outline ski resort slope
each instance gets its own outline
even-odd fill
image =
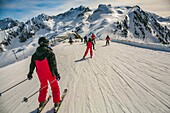
[[[96,51],[93,51],[93,59],[89,58],[89,52],[85,60],[80,60],[83,56],[86,46],[82,42],[73,43],[73,45],[69,45],[68,43],[62,43],[54,47],[53,50],[56,55],[58,68],[61,76],[61,80],[59,82],[61,94],[66,87],[68,90],[67,94],[60,108],[58,113],[170,113],[170,52],[166,52],[150,50],[122,44],[113,42],[110,43],[110,46],[105,46],[105,41],[96,41]],[[29,99],[27,103],[22,103],[23,98],[27,97],[37,91],[39,87],[39,82],[36,73],[34,72],[33,79],[25,82],[13,89],[8,92],[4,93],[0,98],[0,113],[35,113],[35,111],[38,106],[37,97],[38,99],[38,94]],[[30,57],[26,59],[15,63],[0,69],[0,85],[1,83],[0,91],[2,91],[26,78],[30,61]],[[42,113],[53,113],[52,109],[53,105],[52,98],[44,109]],[[49,89],[49,94],[51,94],[50,87]]]

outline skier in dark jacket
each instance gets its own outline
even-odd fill
[[[96,41],[95,40],[96,36],[92,33],[91,37],[93,44],[93,50],[97,50],[95,48]]]
[[[47,91],[48,87],[44,87],[47,86],[48,86],[48,80],[49,82],[51,87],[52,93],[53,98],[54,106],[57,106],[59,103],[61,99],[60,98],[60,91],[59,86],[57,80],[59,81],[60,80],[60,76],[58,72],[57,67],[55,55],[50,47],[48,47],[49,43],[49,40],[47,38],[43,37],[41,37],[40,39],[39,37],[38,44],[41,46],[37,47],[36,51],[32,56],[30,65],[29,72],[27,76],[27,77],[29,80],[32,79],[33,76],[32,75],[35,68],[36,66],[36,70],[40,83],[40,89],[39,96],[38,100],[40,104],[39,103],[39,107],[43,106],[44,103],[46,99]]]
[[[84,36],[84,44],[88,43],[87,42],[87,36]]]
[[[106,40],[105,38],[106,42],[106,46],[109,45],[110,38],[107,34]]]
[[[71,37],[70,36],[69,41],[70,45],[72,45],[73,41]]]

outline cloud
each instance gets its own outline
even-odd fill
[[[97,8],[99,4],[110,4],[113,6],[122,6],[120,5],[131,6],[138,5],[144,10],[151,12],[153,12],[162,16],[170,16],[170,14],[167,12],[170,12],[169,0],[0,0],[0,13],[1,17],[0,19],[9,17],[15,19],[17,19],[21,21],[28,21],[25,19],[29,18],[30,19],[33,17],[37,16],[42,13],[44,13],[50,15],[56,15],[60,13],[63,13],[67,11],[71,8],[79,7],[81,5],[88,7],[92,9],[94,8],[96,9]]]

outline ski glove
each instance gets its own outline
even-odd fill
[[[27,79],[30,80],[33,78],[32,74],[27,74]]]
[[[55,76],[57,77],[55,78],[59,81],[61,77],[60,76],[60,75],[57,70],[58,69],[56,69],[52,71],[54,77]]]
[[[56,77],[57,80],[59,81],[61,77],[60,78],[60,74],[57,74]]]

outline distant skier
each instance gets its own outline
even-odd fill
[[[109,45],[110,38],[107,34],[106,40],[105,38],[106,42],[106,46]]]
[[[87,36],[84,36],[84,44],[88,43],[87,42]]]
[[[92,33],[91,37],[93,44],[93,50],[95,50],[95,45],[96,43],[95,38],[96,38],[94,34]]]
[[[84,60],[85,58],[85,57],[87,54],[90,48],[90,57],[91,59],[93,54],[92,47],[93,43],[91,38],[90,37],[87,43],[87,47],[83,57]]]
[[[53,98],[54,106],[57,106],[59,104],[60,100],[60,91],[59,86],[57,80],[59,81],[60,80],[60,76],[58,72],[57,67],[55,55],[50,47],[48,47],[49,43],[49,40],[47,38],[43,37],[41,37],[40,39],[39,37],[38,44],[41,46],[37,47],[36,51],[32,56],[30,65],[29,72],[27,76],[27,77],[30,81],[33,77],[32,75],[35,68],[36,66],[36,70],[40,83],[40,89],[39,96],[38,100],[40,104],[39,103],[39,107],[43,106],[46,100],[47,90],[49,88],[44,86],[48,86],[48,80],[49,82],[51,87],[52,93]]]
[[[69,41],[70,45],[72,45],[73,41],[71,37],[70,36]]]

